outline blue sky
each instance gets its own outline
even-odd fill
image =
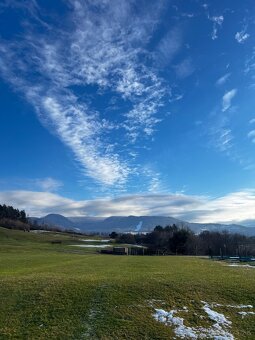
[[[254,219],[255,189],[255,112],[254,108],[255,66],[254,31],[255,21],[253,1],[209,1],[189,0],[163,1],[101,0],[51,1],[33,0],[27,1],[5,0],[0,3],[0,129],[1,136],[0,201],[26,209],[30,215],[42,215],[53,212],[69,215],[167,215],[202,222],[248,222]]]

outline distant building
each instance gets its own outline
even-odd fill
[[[128,247],[113,247],[113,254],[116,255],[128,255]]]
[[[105,249],[100,250],[101,254],[105,254],[122,255],[152,255],[149,253],[148,252],[146,247],[137,247],[133,246],[135,247],[116,247]]]

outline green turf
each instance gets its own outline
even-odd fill
[[[169,310],[185,306],[190,310],[185,319],[188,326],[209,325],[209,320],[201,320],[196,315],[201,306],[201,300],[225,304],[255,304],[255,269],[228,267],[221,263],[204,258],[167,256],[163,257],[100,255],[93,250],[83,249],[73,249],[70,244],[80,243],[79,238],[64,234],[47,233],[43,234],[34,234],[8,230],[0,228],[0,339],[173,339],[174,335],[172,328],[153,320],[152,313],[151,300],[162,300],[154,302],[155,306]],[[231,331],[236,339],[255,339],[255,316],[251,315],[242,319],[235,310],[218,307],[216,311],[224,313],[233,322]],[[56,239],[62,240],[62,244],[52,244],[51,240]]]

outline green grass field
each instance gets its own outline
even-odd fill
[[[68,235],[50,233],[36,234],[0,229],[0,339],[173,339],[175,335],[173,327],[159,322],[153,318],[154,308],[161,308],[168,310],[186,307],[189,311],[180,316],[185,317],[185,325],[192,327],[209,327],[212,322],[201,310],[201,300],[211,303],[223,304],[214,309],[226,316],[232,323],[230,330],[235,339],[255,339],[255,315],[248,315],[242,318],[234,308],[227,308],[226,305],[255,305],[255,269],[251,268],[229,267],[221,263],[204,258],[169,256],[161,257],[100,255],[93,249],[70,247],[69,244],[79,243],[79,238]],[[63,240],[61,244],[50,244],[53,239]]]

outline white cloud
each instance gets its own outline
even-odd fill
[[[63,183],[60,181],[50,177],[46,177],[48,178],[39,179],[35,180],[35,185],[39,186],[43,191],[47,191],[51,192],[52,191],[56,191],[61,187],[63,186]]]
[[[254,118],[250,120],[249,123],[251,124],[255,124],[255,118]]]
[[[51,213],[59,213],[68,216],[109,216],[113,215],[124,216],[133,215],[140,216],[144,215],[159,216],[171,216],[192,222],[209,223],[235,223],[240,223],[247,220],[255,220],[255,212],[254,208],[255,202],[255,189],[246,189],[227,194],[217,198],[205,196],[199,196],[180,194],[162,194],[132,195],[115,198],[105,198],[101,199],[77,201],[60,196],[56,194],[44,192],[22,191],[18,191],[0,192],[0,201],[21,209],[25,209],[30,216],[42,216]]]
[[[252,90],[255,86],[255,49],[254,47],[252,53],[248,56],[245,62],[245,65],[244,74],[249,77],[249,86]]]
[[[182,18],[183,17],[190,18],[194,18],[195,16],[195,14],[193,13],[181,13]]]
[[[248,134],[248,138],[250,138],[254,144],[255,142],[255,130],[251,130]]]
[[[230,223],[235,222],[239,222],[251,219],[255,219],[255,213],[253,208],[255,201],[255,189],[247,189],[240,191],[236,192],[225,195],[225,196],[210,200],[204,205],[205,213],[201,216],[196,218],[197,222],[203,221],[210,222],[208,221],[226,222]]]
[[[220,86],[225,84],[226,82],[229,78],[231,74],[232,73],[228,73],[226,74],[221,77],[216,81],[216,85]]]
[[[166,92],[165,86],[152,68],[146,67],[144,61],[146,54],[145,46],[151,36],[160,17],[161,3],[148,5],[144,11],[139,16],[134,10],[133,3],[128,1],[103,1],[83,2],[78,0],[69,2],[71,11],[61,29],[41,30],[40,34],[32,30],[30,25],[25,26],[30,29],[19,41],[13,42],[1,41],[0,72],[5,79],[17,90],[23,93],[26,98],[34,107],[42,123],[54,133],[70,148],[85,174],[103,185],[123,185],[131,174],[133,169],[129,166],[128,153],[124,153],[123,144],[134,142],[140,137],[153,135],[156,124],[162,119],[156,116],[163,103]],[[103,117],[102,113],[97,111],[86,97],[86,87],[92,86],[98,89],[99,95],[110,92],[127,103],[130,110],[117,117],[118,121],[109,121]],[[109,142],[111,133],[115,129],[124,129],[123,133],[125,141]],[[79,95],[72,88],[78,85],[85,94]],[[39,8],[32,13],[34,18]],[[92,9],[97,6],[97,12]]]
[[[232,147],[232,143],[233,139],[232,132],[231,130],[226,128],[223,128],[218,131],[218,133],[217,146],[220,151],[225,151]]]
[[[129,171],[128,167],[119,161],[118,156],[111,153],[107,153],[106,149],[97,138],[100,134],[102,128],[102,124],[94,119],[89,117],[84,110],[84,106],[82,107],[77,106],[72,102],[64,107],[61,103],[57,102],[55,98],[48,97],[44,99],[43,106],[50,119],[54,124],[55,129],[62,141],[72,149],[78,161],[83,165],[86,170],[86,174],[92,178],[98,180],[107,185],[111,185],[117,182],[125,181]]]
[[[187,77],[191,75],[194,71],[194,67],[190,58],[186,58],[188,59],[185,59],[180,63],[174,67],[177,77],[181,78],[182,79]]]
[[[178,53],[180,50],[182,46],[182,34],[180,28],[176,27],[172,29],[167,33],[167,34],[163,36],[159,43],[157,47],[157,52],[155,56],[156,63],[159,63],[164,66],[170,64],[174,58]]]
[[[229,126],[228,119],[225,117],[219,117],[221,118],[211,123],[211,126],[209,127],[210,143],[217,149],[222,152],[226,152],[229,156],[229,152],[233,145],[233,137],[231,128]]]
[[[146,165],[143,170],[145,176],[144,185],[145,183],[144,191],[147,192],[147,191],[150,193],[160,193],[164,192],[164,187],[162,181],[162,177],[160,173],[155,171],[150,165]],[[147,182],[146,180],[147,178]]]
[[[221,28],[224,20],[224,17],[222,15],[220,16],[207,17],[213,22],[213,26],[212,37],[211,35],[212,39],[213,40],[214,40],[218,38],[218,29]]]
[[[225,94],[222,99],[222,111],[224,112],[230,108],[231,104],[231,103],[233,99],[236,95],[237,93],[237,89],[233,89],[231,90],[226,93]]]
[[[248,137],[255,137],[255,130],[253,130],[248,133]]]
[[[223,114],[219,112],[218,108],[216,108],[210,112],[209,119],[205,124],[205,129],[209,138],[209,146],[215,148],[219,151],[224,153],[232,159],[236,159],[236,155],[234,147],[235,145],[234,140],[234,136],[232,131],[232,127],[229,114]]]
[[[24,190],[36,191],[40,190],[48,192],[53,192],[57,191],[63,186],[63,182],[59,180],[55,179],[51,177],[39,178],[14,177],[10,177],[8,178],[1,178],[0,181],[0,185],[6,190],[11,190],[11,188],[15,188],[17,190],[21,189]]]
[[[241,31],[236,33],[235,35],[235,39],[236,39],[238,43],[243,43],[248,39],[250,35],[247,33],[246,32],[246,27]]]

